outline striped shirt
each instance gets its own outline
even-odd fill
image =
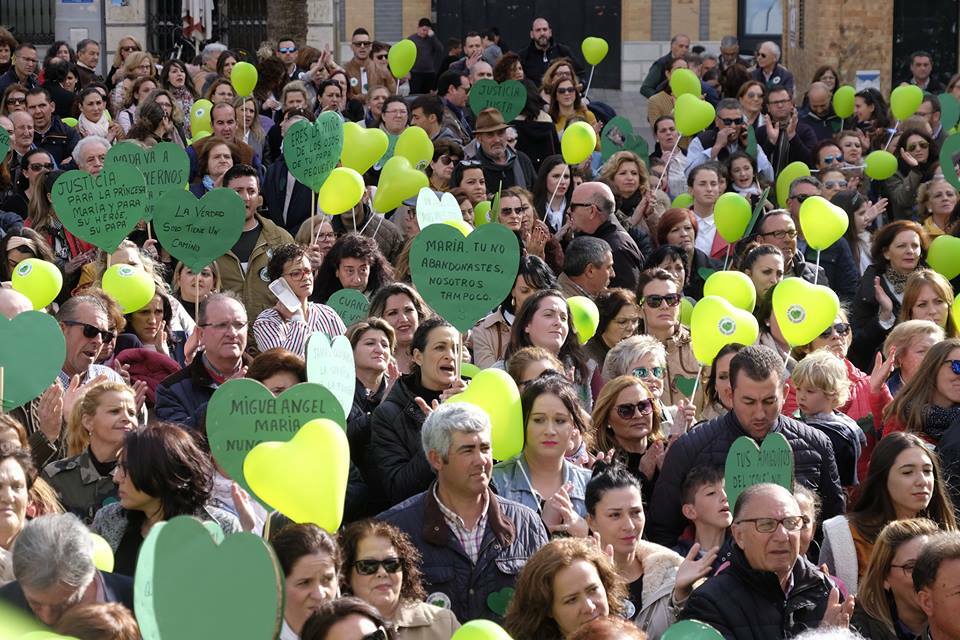
[[[433,487],[433,494],[442,513],[447,525],[460,542],[471,561],[476,564],[484,536],[490,497],[488,489],[485,493],[482,514],[474,529],[468,529],[462,518],[443,504],[437,492],[437,486],[436,482]]]
[[[315,331],[322,331],[332,338],[342,335],[347,331],[344,323],[334,310],[326,305],[308,302],[306,320],[284,321],[274,306],[261,312],[253,324],[253,334],[258,348],[261,352],[274,348],[284,348],[303,358],[308,337]]]

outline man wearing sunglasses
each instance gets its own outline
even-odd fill
[[[668,546],[674,546],[687,523],[681,511],[680,487],[689,470],[699,466],[724,466],[731,446],[738,437],[747,436],[760,446],[765,437],[772,432],[783,434],[793,451],[795,479],[821,496],[823,520],[842,513],[844,508],[844,499],[833,449],[829,439],[821,431],[781,414],[785,396],[786,372],[784,362],[778,354],[767,346],[747,346],[731,359],[729,396],[726,400],[733,408],[728,414],[710,421],[680,436],[669,448],[653,493],[647,523],[650,540]]]
[[[777,209],[769,212],[759,219],[756,228],[756,239],[762,243],[771,244],[779,248],[784,260],[784,277],[799,277],[808,282],[812,283],[816,282],[825,284],[827,280],[822,267],[818,267],[815,263],[807,262],[802,254],[797,249],[797,226],[789,211],[785,209]]]
[[[589,236],[602,240],[608,245],[612,256],[613,270],[609,284],[610,287],[622,287],[636,292],[643,261],[643,256],[635,240],[618,224],[614,224],[611,220],[615,210],[615,201],[611,189],[603,182],[584,182],[575,189],[568,207],[570,218],[569,224],[578,235]]]
[[[443,602],[461,621],[482,618],[502,622],[502,610],[493,606],[490,596],[512,588],[525,561],[547,542],[546,529],[538,514],[528,507],[500,497],[491,491],[492,458],[490,420],[484,412],[466,403],[445,403],[434,409],[422,425],[422,443],[427,462],[438,477],[428,490],[402,502],[377,517],[393,524],[408,534],[424,559],[421,569],[428,602]]]
[[[690,143],[687,153],[686,175],[689,176],[693,168],[709,161],[723,162],[733,153],[746,150],[748,144],[746,124],[743,117],[742,107],[736,98],[725,98],[718,103],[716,110],[716,119],[713,127],[697,135]],[[775,179],[773,169],[762,147],[757,146],[757,170],[771,182]]]
[[[276,55],[284,64],[288,80],[297,80],[300,72],[305,70],[299,68],[297,64],[298,53],[299,49],[294,39],[290,37],[283,37],[278,40],[276,50]]]
[[[848,628],[854,605],[854,598],[843,599],[834,581],[800,553],[800,537],[807,520],[792,493],[780,485],[763,483],[751,486],[741,493],[734,508],[732,531],[734,542],[729,568],[708,581],[692,593],[679,617],[706,622],[726,637],[776,638],[794,636],[807,629],[819,626]]]
[[[756,56],[756,66],[751,72],[750,78],[764,84],[768,91],[774,88],[784,87],[792,93],[796,87],[793,74],[779,63],[781,55],[780,47],[772,41],[767,41],[760,44]]]
[[[451,69],[440,75],[437,85],[437,95],[441,97],[444,105],[444,112],[441,125],[455,134],[455,140],[462,146],[468,144],[472,137],[472,129],[467,116],[467,106],[471,82],[465,71],[456,71]]]

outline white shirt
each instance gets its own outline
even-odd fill
[[[695,241],[695,248],[710,256],[716,233],[716,226],[713,213],[707,217],[701,217],[697,214],[698,230]]]

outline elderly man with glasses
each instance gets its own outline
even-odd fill
[[[758,46],[756,57],[756,65],[750,74],[750,79],[763,83],[768,92],[775,88],[785,88],[793,95],[795,88],[795,81],[792,73],[779,63],[781,55],[781,49],[777,44],[771,41],[765,41]]]

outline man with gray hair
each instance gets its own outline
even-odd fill
[[[133,611],[133,581],[128,577],[99,571],[95,568],[93,558],[93,543],[88,530],[77,517],[71,514],[50,514],[28,521],[16,539],[12,552],[12,561],[15,581],[0,588],[0,600],[32,614],[47,626],[54,626],[68,610],[77,605],[111,602],[118,602]]]
[[[579,236],[590,236],[605,241],[611,250],[614,272],[609,283],[610,287],[621,287],[636,291],[643,262],[643,256],[634,238],[624,230],[614,215],[616,205],[612,190],[603,182],[584,182],[575,189],[568,207],[570,215],[570,225]]]
[[[217,72],[216,68],[219,57],[222,52],[227,50],[227,46],[218,42],[212,42],[205,45],[201,53],[202,66],[188,65],[188,70],[191,74],[191,78],[198,93],[202,94],[204,87],[208,80],[217,76]]]
[[[607,288],[614,275],[613,257],[609,245],[603,240],[589,236],[579,236],[570,243],[564,253],[563,271],[557,281],[558,287],[565,297],[584,296],[593,299],[600,293]]]
[[[491,427],[489,417],[480,409],[467,403],[447,403],[433,409],[422,426],[422,444],[430,466],[436,471],[437,479],[428,490],[397,505],[378,517],[395,525],[408,534],[424,558],[422,570],[428,603],[451,609],[460,621],[481,618],[502,622],[504,611],[488,598],[513,586],[520,570],[528,558],[548,541],[544,524],[534,510],[498,496],[489,489],[492,470]]]
[[[793,95],[795,88],[793,74],[779,63],[781,55],[780,47],[772,41],[765,41],[758,46],[756,57],[756,66],[750,73],[750,78],[763,84],[768,91],[775,88],[785,88]]]

